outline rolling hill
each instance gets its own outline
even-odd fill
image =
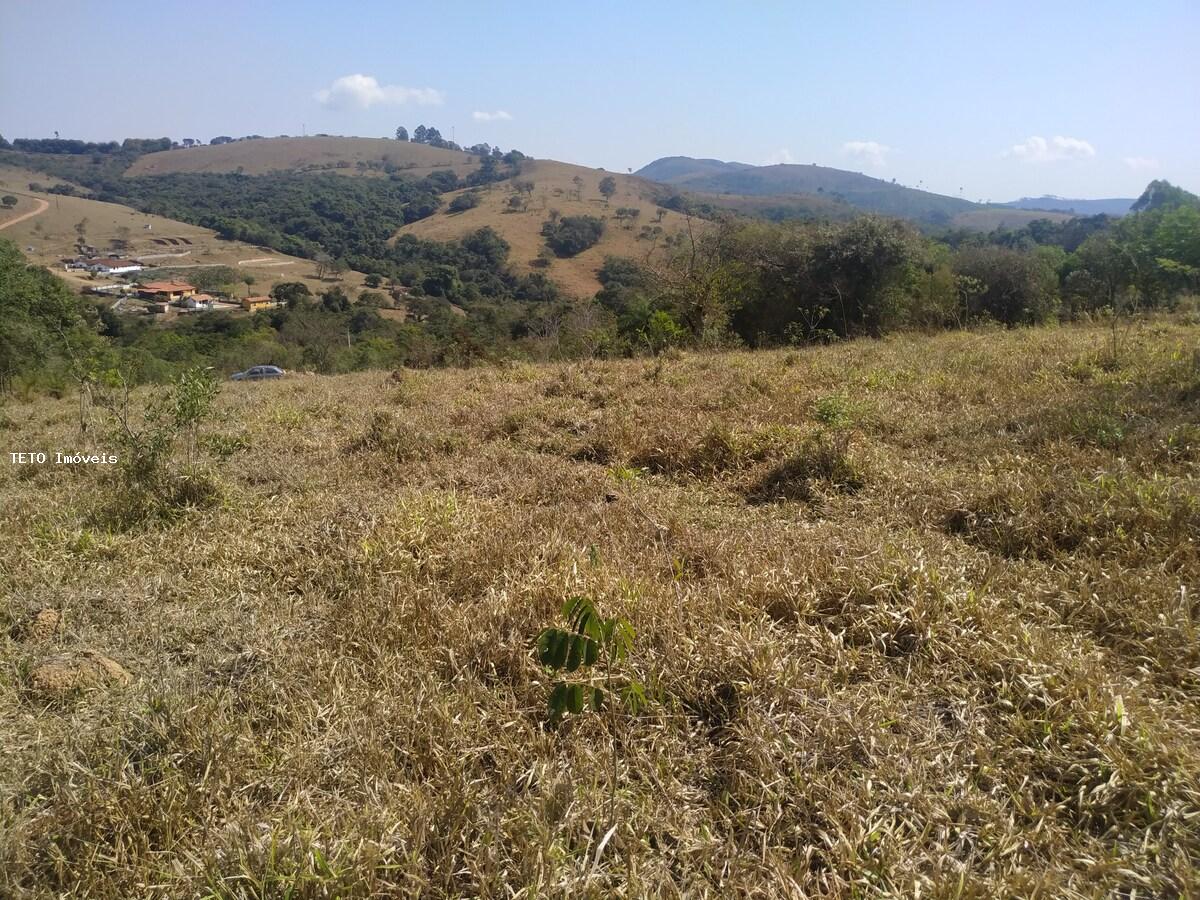
[[[162,267],[182,270],[178,273],[186,278],[187,270],[226,265],[255,278],[254,293],[265,293],[278,281],[303,281],[314,291],[327,289],[330,284],[315,278],[314,262],[242,242],[222,239],[210,229],[159,216],[141,213],[126,206],[85,198],[28,192],[29,181],[47,183],[48,179],[41,173],[0,165],[0,192],[18,196],[18,207],[0,219],[0,237],[14,241],[32,262],[48,267],[75,287],[87,287],[98,283],[86,273],[63,270],[61,258],[75,256],[76,229],[82,222],[88,243],[106,251],[114,239],[125,239],[129,245],[119,255],[138,258]],[[363,274],[349,271],[344,274],[342,284],[348,289],[362,287]],[[20,215],[37,209],[44,202],[46,209],[20,221],[13,221]]]
[[[651,162],[634,174],[644,178],[700,193],[760,196],[785,195],[814,195],[832,198],[858,208],[935,225],[949,224],[956,214],[981,207],[969,201],[906,187],[858,173],[821,166],[785,164],[768,166],[752,166],[742,163],[684,157],[668,157]]]
[[[419,178],[440,170],[453,170],[461,177],[477,168],[476,157],[465,152],[437,148],[422,144],[378,138],[313,136],[251,139],[224,144],[175,149],[148,154],[137,159],[124,173],[129,177],[186,173],[215,173],[238,172],[253,175],[282,171],[316,172],[329,171],[345,174],[381,175],[393,172]]]
[[[1048,195],[1036,198],[1027,197],[998,205],[1018,209],[1071,213],[1081,216],[1104,214],[1121,217],[1129,212],[1136,198],[1082,199],[1071,199]]]
[[[533,183],[524,211],[512,211],[509,204],[516,193],[513,181],[491,185],[480,193],[479,206],[454,214],[446,208],[457,194],[446,195],[447,205],[434,215],[403,227],[397,235],[411,234],[424,239],[441,241],[452,240],[486,226],[495,229],[511,246],[510,260],[517,272],[542,271],[566,291],[577,296],[591,296],[601,287],[595,276],[606,255],[644,258],[662,246],[665,237],[686,227],[683,215],[657,207],[656,200],[661,188],[637,177],[547,160],[526,160],[516,181]],[[599,243],[576,256],[564,259],[554,258],[544,267],[537,256],[544,246],[541,227],[555,210],[563,216],[591,215],[605,220],[605,230]],[[611,173],[618,190],[607,204],[599,192],[599,182]],[[636,218],[619,220],[617,209],[638,209]],[[650,236],[643,236],[643,228],[649,228]]]

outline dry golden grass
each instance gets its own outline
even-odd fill
[[[663,210],[664,218],[659,222],[650,183],[638,178],[549,160],[526,161],[517,180],[534,183],[525,211],[511,212],[507,204],[514,195],[513,180],[489,186],[481,195],[480,206],[455,214],[445,209],[456,194],[446,195],[446,206],[436,214],[403,227],[399,233],[437,241],[453,240],[485,226],[495,229],[511,246],[510,261],[517,272],[541,271],[571,295],[590,298],[602,287],[595,276],[607,254],[645,260],[651,253],[661,253],[666,236],[682,231],[686,221],[679,213]],[[563,259],[553,258],[547,268],[537,266],[538,253],[546,246],[540,231],[551,210],[557,210],[564,216],[591,215],[605,220],[605,231],[599,243],[574,257]],[[614,215],[619,207],[637,208],[641,214],[628,229]],[[607,205],[598,190],[600,181],[610,174],[616,182],[617,190]],[[656,240],[638,238],[643,225],[664,229]],[[582,179],[582,187],[576,188],[575,177]],[[704,228],[704,222],[696,221],[694,228]],[[573,195],[578,188],[580,199]]]
[[[737,353],[604,363],[317,377],[225,387],[216,431],[247,444],[220,471],[222,502],[162,527],[109,533],[91,524],[109,498],[97,468],[0,465],[7,538],[0,547],[0,893],[16,897],[712,896],[1169,897],[1200,892],[1200,608],[1197,325],[1162,319],[1143,322],[1112,361],[1100,327],[904,336],[796,352]],[[632,667],[658,701],[635,719],[580,718],[547,727],[547,679],[530,650],[564,598],[580,592],[635,625]],[[5,448],[76,449],[77,404],[69,398],[3,408]],[[48,700],[29,680],[42,660],[107,655],[134,678]],[[21,625],[43,607],[62,612],[49,641],[26,641]],[[608,761],[615,744],[619,772],[610,820]]]
[[[86,240],[100,251],[109,253],[109,242],[117,237],[129,240],[129,250],[113,251],[115,255],[145,259],[149,264],[180,268],[178,275],[185,278],[189,270],[204,266],[228,266],[255,278],[254,293],[267,293],[276,282],[303,281],[313,292],[327,290],[331,284],[317,279],[314,262],[238,241],[223,240],[214,231],[172,219],[141,213],[126,206],[84,198],[30,193],[27,188],[30,181],[52,186],[57,180],[31,171],[4,166],[0,167],[0,193],[11,192],[32,208],[35,196],[49,203],[45,212],[3,229],[2,236],[17,243],[31,263],[46,266],[74,287],[111,283],[117,279],[62,269],[60,259],[75,257],[76,225],[86,219]],[[363,274],[347,270],[341,282],[348,290],[362,288]],[[155,242],[175,238],[176,244]]]
[[[463,178],[478,166],[467,153],[420,144],[380,138],[345,137],[291,137],[257,139],[220,145],[170,150],[145,155],[136,160],[126,173],[129,177],[187,172],[233,172],[239,170],[250,176],[278,171],[299,171],[329,167],[329,171],[345,174],[383,174],[373,170],[360,170],[355,163],[393,163],[402,168],[402,173],[418,179],[438,170],[451,169]],[[334,168],[338,162],[349,163],[347,168]]]

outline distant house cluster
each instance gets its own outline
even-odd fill
[[[82,256],[63,260],[64,266],[67,270],[86,271],[102,275],[121,275],[141,271],[147,267],[137,260],[111,257],[86,257]]]
[[[90,273],[94,276],[124,276],[121,280],[112,283],[89,286],[89,292],[119,298],[113,308],[126,313],[166,314],[171,312],[186,313],[241,310],[251,313],[277,306],[278,302],[268,295],[256,295],[239,298],[220,292],[205,292],[189,282],[178,280],[139,281],[135,274],[156,267],[156,263],[145,260],[112,256],[100,256],[93,247],[81,246],[79,256],[61,259],[64,269]],[[143,303],[128,303],[138,299]]]
[[[134,291],[138,298],[145,301],[152,312],[165,314],[170,307],[176,307],[182,312],[197,312],[241,309],[250,313],[277,306],[277,301],[265,295],[236,298],[227,295],[203,292],[190,283],[181,281],[152,281],[136,285]]]

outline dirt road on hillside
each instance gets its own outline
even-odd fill
[[[25,220],[38,215],[46,211],[49,206],[48,202],[37,198],[32,198],[39,206],[37,209],[27,212],[8,221],[0,223],[0,230],[4,229],[17,224]]]

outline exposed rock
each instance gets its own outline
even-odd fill
[[[83,650],[47,658],[34,666],[29,675],[29,686],[34,693],[46,697],[60,697],[78,690],[106,687],[122,687],[132,683],[132,676],[126,669],[114,660],[96,651]]]

